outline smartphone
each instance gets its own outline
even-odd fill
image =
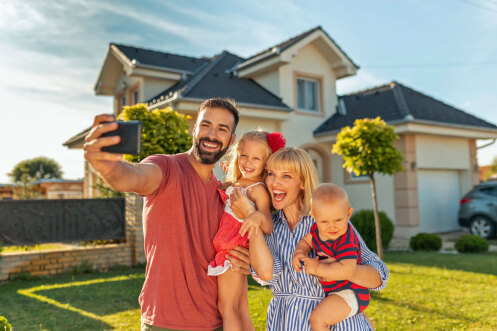
[[[115,136],[120,136],[121,140],[118,144],[110,146],[103,147],[102,151],[113,153],[138,155],[141,154],[142,147],[141,143],[142,131],[143,126],[141,121],[134,120],[132,121],[116,121],[119,125],[117,130],[112,131],[102,134],[102,137]]]

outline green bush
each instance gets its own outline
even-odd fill
[[[5,317],[0,315],[0,330],[5,331],[3,330],[8,331],[12,330],[12,326]]]
[[[150,155],[157,154],[174,154],[187,151],[192,145],[192,138],[189,133],[189,126],[188,121],[191,117],[187,115],[180,114],[169,107],[164,109],[155,109],[151,111],[147,110],[147,105],[142,103],[131,106],[124,106],[122,111],[117,119],[126,121],[135,120],[139,120],[143,123],[142,142],[142,154],[138,155],[125,155],[124,159],[130,162],[138,162]]]
[[[424,233],[420,233],[410,238],[410,244],[411,249],[415,250],[432,251],[437,251],[441,249],[442,245],[442,241],[441,237],[435,234]]]
[[[469,234],[461,237],[455,242],[455,247],[458,252],[463,253],[472,253],[487,252],[489,247],[488,241],[478,236]]]
[[[375,227],[374,214],[372,210],[361,210],[360,212],[354,213],[350,220],[365,242],[368,247],[369,248],[377,252],[376,241],[376,234]],[[380,224],[382,239],[382,244],[383,248],[387,248],[391,240],[393,235],[394,227],[392,222],[384,212],[379,212]]]

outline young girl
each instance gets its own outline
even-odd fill
[[[247,280],[246,276],[232,270],[230,261],[226,259],[229,250],[237,246],[248,247],[248,241],[259,227],[264,234],[272,233],[273,225],[270,213],[270,201],[268,193],[263,182],[266,162],[269,156],[278,149],[284,147],[285,141],[281,134],[277,133],[270,134],[262,131],[251,131],[244,134],[234,145],[228,155],[225,165],[227,170],[226,183],[222,186],[226,188],[226,192],[219,190],[222,198],[225,203],[225,211],[221,219],[219,229],[213,241],[217,253],[214,259],[208,266],[208,275],[218,276],[218,308],[223,318],[223,330],[255,330],[249,315],[247,296]],[[267,217],[244,221],[237,218],[232,211],[229,197],[235,188],[240,188],[254,204],[257,211],[262,212]]]

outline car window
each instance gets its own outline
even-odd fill
[[[497,186],[493,186],[495,187],[484,187],[480,188],[480,192],[490,196],[497,197]]]

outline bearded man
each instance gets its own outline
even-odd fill
[[[146,277],[139,299],[141,310],[141,330],[219,330],[223,323],[217,307],[217,279],[206,274],[207,267],[215,252],[212,241],[217,231],[224,206],[217,191],[220,185],[212,171],[215,164],[226,152],[235,139],[235,130],[239,120],[238,111],[234,103],[228,99],[214,98],[205,101],[200,105],[197,120],[193,128],[193,146],[188,152],[171,155],[151,155],[136,165],[122,160],[122,155],[103,152],[101,148],[119,143],[119,136],[101,137],[103,133],[116,130],[118,125],[110,114],[96,116],[91,130],[85,141],[84,149],[85,157],[91,165],[113,189],[123,192],[134,192],[144,197],[143,218],[145,252],[147,260]],[[238,272],[248,274],[248,250],[238,246],[229,257]]]

